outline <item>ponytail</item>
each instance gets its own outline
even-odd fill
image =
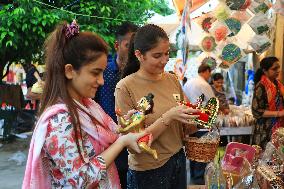
[[[134,33],[131,37],[129,45],[128,58],[128,60],[122,72],[121,79],[122,79],[129,75],[138,71],[140,67],[140,65],[139,61],[136,56],[135,54],[134,43],[135,34]]]
[[[261,79],[261,78],[264,73],[262,69],[263,68],[258,68],[254,76],[254,83],[257,84]]]

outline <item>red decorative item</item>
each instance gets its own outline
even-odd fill
[[[216,46],[215,40],[214,37],[210,36],[206,36],[202,41],[201,45],[203,50],[207,52],[210,52],[214,50]]]
[[[221,26],[215,30],[215,37],[216,41],[220,41],[225,39],[228,33],[228,30],[226,26]]]
[[[179,103],[185,105],[194,109],[199,109],[200,111],[201,112],[193,113],[193,115],[198,115],[200,116],[193,121],[198,124],[198,125],[206,128],[210,128],[215,121],[216,120],[219,107],[219,103],[218,99],[214,97],[210,99],[204,107],[203,108],[202,103],[204,100],[204,94],[202,94],[198,99],[196,104],[192,104],[189,102],[181,102]]]

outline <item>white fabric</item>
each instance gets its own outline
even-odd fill
[[[203,93],[205,96],[204,103],[208,103],[207,102],[210,98],[215,97],[214,93],[211,87],[207,81],[203,78],[201,76],[197,76],[197,78],[194,78],[187,81],[183,88],[183,90],[185,94],[190,101],[192,103],[196,103],[197,100],[199,96]]]

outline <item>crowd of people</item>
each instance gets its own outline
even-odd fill
[[[58,25],[45,42],[45,62],[46,68],[44,89],[40,98],[39,117],[34,129],[22,188],[26,189],[47,188],[109,188],[113,189],[126,188],[130,189],[153,188],[158,189],[171,188],[186,189],[187,185],[186,158],[183,147],[184,125],[188,128],[187,132],[193,136],[201,137],[205,132],[199,132],[192,120],[199,116],[193,114],[199,111],[177,103],[176,98],[194,103],[201,94],[205,94],[205,103],[212,97],[218,97],[220,104],[220,113],[229,114],[229,105],[223,88],[224,78],[222,74],[216,72],[212,77],[212,86],[208,82],[211,77],[211,68],[206,64],[200,64],[198,71],[198,77],[190,79],[182,86],[175,75],[164,71],[165,66],[169,59],[170,42],[165,30],[156,25],[150,24],[139,27],[131,23],[127,22],[118,27],[115,34],[116,38],[114,45],[116,52],[115,56],[110,56],[108,50],[108,44],[97,34],[90,32],[81,32],[77,23],[73,21],[70,25],[65,22]],[[275,128],[281,126],[282,116],[284,116],[283,103],[283,85],[276,79],[279,73],[279,60],[275,58],[265,58],[261,63],[261,71],[256,82],[256,92],[253,103],[253,112],[259,121],[257,129],[261,137],[256,137],[257,141],[265,142]],[[118,108],[127,120],[137,111],[137,102],[148,93],[154,94],[154,101],[153,112],[146,117],[143,131],[138,133],[117,134],[120,123],[115,112]],[[192,161],[190,167],[192,182],[196,184],[204,184],[204,171],[206,164]],[[158,161],[146,153],[142,152],[138,145],[137,141],[145,136],[151,136],[148,144],[158,152]],[[34,68],[29,68],[33,80],[39,80],[37,72]]]

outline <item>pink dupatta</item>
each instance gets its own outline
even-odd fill
[[[37,122],[31,141],[25,173],[23,182],[22,189],[51,189],[51,179],[49,174],[42,159],[41,153],[44,145],[48,122],[51,117],[61,112],[66,112],[68,110],[65,104],[56,104],[46,109]],[[97,147],[93,146],[98,150],[98,146],[100,146],[100,150],[95,152],[100,153],[110,145],[116,140],[118,136],[115,132],[118,126],[114,123],[112,119],[107,115],[97,103],[90,99],[85,99],[84,104],[86,107],[78,103],[77,104],[83,109],[97,119],[101,124],[97,124],[95,128],[90,117],[85,113],[82,110],[78,109],[79,116],[82,129],[90,135],[92,139],[92,141],[98,143]],[[118,176],[116,170],[110,170],[112,179],[113,188],[120,189],[120,184]],[[109,169],[115,169],[115,165],[109,167]],[[87,157],[83,155],[84,159]]]

